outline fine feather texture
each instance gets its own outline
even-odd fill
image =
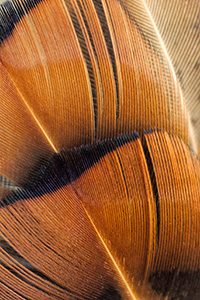
[[[27,167],[26,162],[30,161],[34,166],[39,159],[38,154],[48,159],[50,151],[49,144],[53,151],[59,152],[63,148],[70,148],[135,130],[142,136],[144,129],[155,127],[180,136],[188,144],[188,126],[186,108],[178,82],[175,82],[169,65],[160,49],[151,47],[150,40],[145,38],[144,28],[140,29],[139,24],[128,16],[126,9],[117,1],[49,1],[40,2],[30,10],[28,2],[12,2],[12,13],[2,11],[2,20],[9,15],[8,22],[13,22],[13,14],[22,15],[20,22],[16,23],[8,38],[3,41],[0,50],[0,56],[3,72],[1,81],[8,85],[2,87],[2,93],[13,84],[13,88],[23,103],[18,106],[24,111],[23,106],[27,108],[27,118],[33,121],[43,135],[47,145],[34,133],[35,141],[40,139],[41,143],[37,144],[39,151],[33,146],[31,150],[21,155],[25,158],[18,161],[19,168],[15,160],[16,154],[12,147],[12,158],[7,153],[11,142],[5,143],[4,140],[9,138],[11,122],[15,122],[13,118],[3,119],[4,135],[1,148],[1,173],[19,184],[27,180],[26,171],[32,171],[32,166]],[[26,145],[34,144],[31,124],[30,130],[25,130],[30,137],[27,141]],[[10,113],[9,105],[5,103],[2,114]],[[20,142],[24,145],[23,135],[16,140],[16,150]],[[22,123],[27,124],[25,117],[21,117]],[[8,165],[7,159],[14,162]],[[12,172],[14,163],[16,172]],[[9,33],[5,32],[6,38]]]
[[[197,34],[199,5],[195,0],[190,1],[187,8],[180,1],[126,0],[13,0],[4,2],[0,7],[0,196],[0,299],[84,299],[109,300],[135,299],[179,299],[195,300],[200,298],[200,162],[193,150],[200,156],[199,132],[198,77],[199,34]]]
[[[2,275],[3,285],[25,298],[29,289],[33,294],[30,299],[36,299],[44,295],[45,300],[50,293],[52,300],[57,295],[63,299],[97,299],[102,296],[101,285],[105,289],[114,284],[124,299],[163,299],[166,292],[170,299],[184,292],[186,300],[198,295],[200,259],[199,254],[199,223],[200,219],[198,206],[200,194],[200,163],[179,138],[163,133],[156,132],[144,135],[147,145],[146,151],[142,146],[141,141],[137,136],[122,137],[92,146],[88,146],[65,152],[53,159],[38,182],[27,187],[24,191],[5,199],[1,208],[1,230],[3,238],[11,245],[14,250],[34,267],[32,272],[22,274],[15,257],[11,258],[3,248],[3,258]],[[37,278],[37,283],[32,287],[31,275]],[[161,287],[158,274],[165,274]],[[183,287],[182,284],[187,273],[187,285]],[[41,284],[34,273],[39,274],[42,278]],[[167,292],[164,290],[170,276],[170,281]],[[50,291],[51,282],[55,284],[55,289]],[[153,185],[153,181],[157,188],[157,196]],[[13,277],[9,282],[5,279],[9,276]],[[157,281],[152,290],[151,283]],[[176,280],[176,289],[172,288]],[[182,161],[188,162],[182,165]]]
[[[200,8],[200,1],[162,0],[153,1],[155,0],[134,0],[122,0],[132,18],[136,18],[139,23],[146,28],[145,33],[147,37],[154,43],[159,45],[163,50],[173,72],[175,80],[178,80],[182,88],[182,92],[185,97],[189,114],[190,140],[193,146],[193,148],[197,153],[198,145],[200,138],[200,83],[200,72],[199,68],[200,54],[199,32]],[[158,42],[154,36],[152,40],[152,32],[149,28],[149,23],[153,25],[157,36],[159,37]],[[140,17],[142,13],[143,18]]]
[[[200,5],[199,1],[185,1],[180,0],[176,1],[170,0],[167,1],[163,0],[154,1],[150,0],[144,0],[152,17],[158,29],[168,53],[178,80],[180,84],[187,103],[191,125],[191,138],[196,152],[200,138],[200,83],[200,45],[199,41],[200,19]],[[125,1],[130,3],[133,1],[125,0]]]

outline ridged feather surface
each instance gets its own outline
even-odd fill
[[[178,83],[174,78],[168,62],[160,49],[152,47],[150,40],[139,26],[138,22],[129,17],[128,13],[119,1],[50,1],[41,1],[31,8],[28,1],[15,1],[2,8],[2,21],[7,16],[9,24],[4,25],[2,29],[2,36],[10,35],[1,43],[0,56],[2,65],[1,78],[4,103],[2,107],[2,114],[6,117],[1,121],[4,128],[1,150],[2,156],[1,173],[20,184],[27,179],[26,172],[31,170],[33,166],[27,166],[27,160],[34,165],[40,160],[39,155],[49,157],[50,150],[58,152],[63,148],[70,148],[119,135],[119,134],[136,130],[142,135],[144,130],[150,128],[157,128],[176,134],[188,143],[188,134],[187,109]],[[22,135],[17,137],[15,151],[19,148],[23,159],[18,160],[19,168],[15,160],[16,154],[13,150],[14,138],[10,137],[10,127],[16,128],[15,116],[23,124],[16,127],[27,126],[28,122],[26,118],[30,119],[30,129],[20,128]],[[14,104],[23,112],[24,116],[16,116]],[[8,105],[12,105],[14,117],[7,118],[7,114],[13,115]],[[12,32],[8,32],[10,23],[15,23]],[[6,103],[4,92],[9,89]],[[154,30],[150,23],[148,30]],[[35,124],[36,128],[31,125],[31,121]],[[14,103],[9,99],[16,99]],[[33,145],[30,151],[29,144]],[[30,136],[25,138],[25,133]],[[39,133],[44,136],[39,138]],[[7,164],[7,158],[11,163]],[[41,142],[37,144],[38,138]],[[7,153],[10,149],[11,154]]]
[[[199,1],[184,1],[180,0],[176,1],[171,0],[167,1],[163,0],[154,1],[150,0],[143,0],[144,3],[163,41],[166,50],[172,63],[175,74],[182,88],[183,95],[185,96],[189,113],[190,123],[191,140],[194,144],[196,150],[200,139],[200,69],[200,44],[199,40],[200,28],[200,5]],[[133,1],[125,0],[124,2],[129,5],[132,6]]]
[[[4,287],[26,298],[29,289],[29,299],[37,299],[44,295],[44,299],[57,297],[63,299],[102,299],[102,286],[106,292],[112,285],[126,299],[163,299],[167,296],[170,299],[184,293],[186,300],[198,296],[200,257],[199,241],[200,237],[199,228],[200,164],[180,138],[159,132],[145,134],[146,147],[142,147],[141,139],[136,135],[127,136],[90,146],[86,146],[56,155],[40,176],[40,180],[29,186],[23,191],[13,195],[3,201],[1,209],[1,230],[3,239],[22,257],[30,264],[27,271],[24,266],[19,267],[19,263],[15,255],[9,255],[9,251],[2,247],[2,269],[1,276]],[[33,278],[37,278],[37,283],[33,284]],[[176,290],[172,285],[176,280]]]
[[[199,74],[198,70],[199,48],[198,22],[199,6],[198,0],[184,1],[122,0],[14,0],[0,2],[0,76],[0,270],[0,299],[105,299],[119,300],[124,299],[177,299],[197,300],[200,296],[200,152],[199,146],[200,128],[200,113],[198,101],[199,87]]]

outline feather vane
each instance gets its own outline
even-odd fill
[[[180,1],[124,0],[12,0],[0,3],[0,215],[0,299],[9,299],[120,299],[144,300],[149,299],[198,299],[200,279],[200,187],[199,135],[198,76],[197,70],[199,47],[197,29],[199,6],[195,0],[191,0],[187,7]]]

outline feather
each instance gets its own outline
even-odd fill
[[[195,137],[191,136],[196,151],[200,137],[200,105],[199,101],[200,93],[200,86],[199,84],[200,80],[199,61],[200,59],[199,54],[200,52],[199,35],[200,5],[198,1],[165,1],[161,0],[158,5],[153,1],[145,0],[151,14],[158,28],[170,57],[177,77],[184,93],[191,121],[191,131],[193,130],[193,134]]]
[[[1,233],[0,244],[1,254],[0,299],[176,299],[198,299],[200,279],[200,161],[190,148],[197,153],[199,138],[198,75],[194,66],[198,63],[198,38],[195,28],[199,7],[195,0],[191,1],[186,8],[180,3],[146,0],[14,0],[3,2],[0,6],[0,172],[1,177],[0,226]],[[193,49],[194,57],[184,55],[182,49]],[[189,25],[184,31],[183,26],[178,26],[179,22]],[[182,38],[185,31],[187,38]]]
[[[75,1],[57,1],[45,1],[39,2],[37,6],[30,9],[26,1],[10,4],[8,15],[10,12],[10,23],[15,21],[13,15],[25,12],[7,39],[2,42],[0,54],[2,66],[16,89],[38,128],[53,151],[58,152],[63,148],[69,148],[116,136],[122,133],[137,130],[142,136],[144,129],[155,127],[181,136],[186,143],[188,143],[188,127],[186,107],[182,102],[179,85],[174,80],[168,64],[161,52],[148,47],[148,43],[142,36],[142,32],[137,28],[137,24],[128,17],[126,11],[118,1],[102,1],[102,5],[92,1]],[[89,20],[95,15],[97,26],[92,30]],[[6,160],[3,164],[8,170],[4,175],[10,178],[10,171]],[[110,43],[106,45],[104,30],[105,26]],[[28,168],[22,163],[23,172],[17,171],[19,175],[25,177],[24,170]],[[18,179],[12,174],[18,184],[28,179],[22,178]],[[41,143],[42,152],[48,152]],[[101,18],[97,19],[97,13],[101,14]],[[34,153],[41,153],[33,148]],[[86,15],[86,11],[90,11],[90,15]],[[5,120],[4,127],[8,127]],[[95,31],[98,26],[98,35]],[[34,135],[27,130],[30,136]],[[1,153],[6,152],[3,148]],[[23,124],[27,123],[24,119]]]
[[[143,148],[141,142],[137,135],[123,137],[91,146],[87,146],[64,152],[54,157],[39,181],[29,186],[23,191],[4,200],[1,209],[1,230],[3,238],[21,256],[33,266],[39,274],[45,274],[46,286],[50,285],[49,281],[57,285],[52,298],[56,297],[58,286],[64,294],[60,299],[93,299],[101,296],[101,286],[108,287],[113,284],[112,277],[118,282],[114,284],[123,296],[132,299],[162,299],[161,294],[165,295],[165,285],[163,284],[164,291],[157,290],[160,285],[151,291],[150,284],[156,279],[159,283],[159,273],[163,273],[165,282],[172,276],[176,279],[176,291],[169,284],[167,293],[172,297],[178,296],[181,291],[183,278],[190,272],[187,295],[188,299],[195,293],[194,286],[199,281],[197,276],[200,264],[199,257],[199,213],[198,207],[200,176],[200,164],[180,139],[164,133],[146,133],[147,150]],[[7,277],[10,271],[15,288],[14,291],[26,297],[27,287],[24,292],[22,287],[28,280],[28,274],[24,274],[22,284],[20,274],[11,274],[17,267],[9,266],[9,260],[4,262],[2,271],[3,283],[13,290],[13,283],[7,283]],[[30,288],[34,294],[31,299],[39,298],[45,290],[38,281],[35,290],[29,282]],[[157,195],[153,186],[152,181],[157,188]],[[186,160],[186,164],[179,163]]]
[[[39,161],[49,158],[53,154],[53,150],[44,137],[43,133],[31,113],[29,108],[24,102],[17,89],[10,79],[5,67],[1,63],[0,68],[0,82],[1,88],[0,96],[1,100],[0,111],[1,116],[0,120],[1,132],[0,147],[2,155],[0,164],[1,168],[1,174],[7,177],[18,184],[23,185],[29,177],[31,172]]]
[[[189,118],[190,140],[197,153],[198,143],[200,139],[200,105],[199,101],[200,95],[200,87],[199,56],[200,50],[199,33],[200,6],[199,1],[183,1],[179,0],[175,1],[171,0],[167,1],[163,0],[153,1],[155,0],[144,0],[140,1],[123,0],[131,16],[138,18],[136,20],[142,24],[144,16],[143,10],[147,11],[147,19],[145,19],[144,26],[149,26],[148,22],[153,24],[153,26],[159,38],[159,42],[167,58],[175,78],[180,82],[181,89],[186,101],[189,114]],[[152,38],[152,32],[145,30],[147,37]],[[141,14],[137,13],[139,7],[142,11],[142,18]]]

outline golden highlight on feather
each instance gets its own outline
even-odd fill
[[[42,132],[23,100],[15,87],[9,77],[5,67],[1,62],[0,67],[0,115],[0,126],[1,130],[0,135],[0,147],[1,151],[0,164],[0,173],[9,179],[20,185],[24,184],[28,178],[39,160],[49,159],[53,152],[53,150],[48,143]]]
[[[69,148],[116,136],[122,133],[136,131],[142,136],[144,130],[154,127],[180,136],[187,144],[189,140],[187,112],[178,83],[174,79],[174,73],[168,63],[168,57],[161,51],[156,43],[149,46],[150,41],[149,30],[154,31],[152,24],[148,24],[148,28],[143,27],[140,20],[135,21],[119,1],[104,0],[100,1],[54,1],[42,1],[22,17],[15,27],[11,35],[1,44],[0,55],[2,64],[19,97],[23,100],[34,119],[39,131],[43,134],[54,151],[58,152],[63,148]],[[19,4],[25,12],[29,4]],[[17,14],[18,6],[13,4],[13,11]],[[138,8],[131,9],[131,15]],[[10,169],[5,175],[9,177]],[[5,119],[4,127],[8,126]],[[154,40],[157,36],[152,34]],[[25,118],[22,122],[26,124]],[[17,171],[19,177],[20,171]]]
[[[9,299],[114,299],[160,300],[169,299],[193,300],[199,298],[200,272],[200,173],[199,119],[200,111],[198,103],[199,88],[198,59],[199,48],[198,23],[199,4],[194,0],[189,1],[188,6],[185,1],[123,0],[10,0],[0,4],[0,211],[0,299]]]
[[[178,291],[181,291],[184,274],[191,272],[189,286],[195,282],[200,265],[199,255],[200,251],[199,244],[200,236],[199,229],[200,169],[200,164],[180,138],[159,132],[155,132],[144,135],[148,149],[143,148],[140,139],[132,140],[126,139],[125,145],[122,138],[106,142],[102,145],[93,147],[89,150],[74,150],[62,155],[70,169],[66,169],[67,177],[71,177],[71,183],[54,191],[55,175],[51,172],[48,180],[49,184],[45,189],[45,194],[35,197],[31,196],[33,192],[38,193],[36,188],[25,191],[26,197],[1,208],[1,232],[4,239],[18,254],[31,264],[33,274],[45,275],[44,279],[48,285],[52,282],[66,294],[60,299],[75,299],[92,298],[93,292],[97,300],[101,293],[101,286],[105,287],[114,283],[118,290],[124,298],[133,299],[164,299],[162,292],[150,287],[155,277],[159,284],[159,272],[166,274],[162,281],[167,282],[169,276],[173,276],[176,281]],[[23,279],[19,278],[19,269],[13,278],[15,292],[25,294],[17,280],[26,280],[28,275],[23,275]],[[4,276],[12,270],[7,267],[3,272]],[[92,158],[95,163],[87,169]],[[61,184],[61,178],[57,178],[57,186]],[[169,296],[173,297],[173,291],[169,290]],[[157,185],[157,196],[153,185]],[[83,173],[81,166],[86,166]],[[100,153],[97,147],[102,147]],[[102,152],[106,154],[99,157]],[[178,270],[174,276],[174,270]]]
[[[130,296],[130,299],[136,300],[137,299],[128,283],[121,270],[121,268],[120,268],[115,260],[115,259],[109,250],[106,244],[97,229],[89,215],[87,214],[89,219],[90,219],[91,223],[92,224],[94,228],[97,233],[98,236],[107,252],[117,271],[120,275]],[[87,211],[85,212],[87,213]]]

